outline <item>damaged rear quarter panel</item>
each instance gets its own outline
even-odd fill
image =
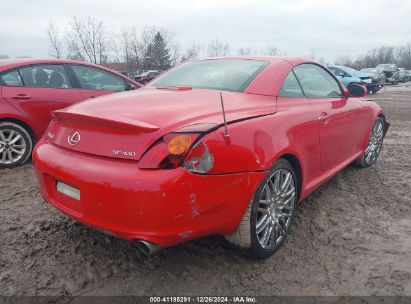
[[[225,174],[243,172],[267,171],[277,159],[286,154],[293,154],[299,161],[302,168],[303,181],[315,174],[320,161],[318,123],[314,112],[310,111],[310,105],[306,99],[298,101],[286,98],[277,98],[277,113],[270,115],[255,118],[228,125],[229,136],[225,137],[223,127],[201,139],[207,144],[215,160],[213,168],[208,174]]]

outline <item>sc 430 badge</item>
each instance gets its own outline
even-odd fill
[[[118,150],[114,150],[112,151],[114,155],[130,156],[131,156],[131,157],[136,155],[136,153],[134,152],[127,152]]]

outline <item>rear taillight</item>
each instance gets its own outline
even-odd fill
[[[171,133],[166,135],[155,143],[142,157],[139,162],[139,167],[145,169],[171,169],[179,167],[181,165],[191,146],[199,135],[194,133],[187,134],[175,133]]]
[[[175,131],[164,136],[153,145],[143,156],[139,162],[139,167],[143,169],[171,169],[179,167],[185,167],[188,171],[198,173],[207,173],[212,167],[214,159],[205,143],[198,139],[206,132],[216,127],[214,124],[199,124],[197,125],[189,126]]]
[[[184,161],[183,165],[187,170],[191,172],[204,174],[210,171],[213,167],[214,161],[214,156],[210,153],[209,148],[206,144],[199,140],[193,147],[188,154]]]

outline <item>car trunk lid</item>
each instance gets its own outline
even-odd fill
[[[92,154],[97,156],[139,160],[147,149],[165,134],[186,126],[201,123],[222,125],[223,121],[219,92],[210,90],[171,90],[146,88],[132,93],[124,93],[114,94],[93,99],[53,113],[53,120],[46,135],[49,141],[68,150]],[[247,118],[275,113],[276,109],[275,97],[269,96],[260,96],[241,93],[223,92],[227,122],[230,122]]]

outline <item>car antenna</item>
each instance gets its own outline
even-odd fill
[[[222,110],[224,122],[225,131],[224,134],[225,137],[229,137],[229,135],[228,131],[226,118],[224,104],[222,93],[220,90],[219,94],[220,92],[220,98]]]

